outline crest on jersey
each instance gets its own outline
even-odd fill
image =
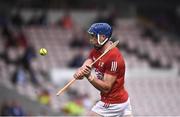
[[[95,69],[95,73],[98,79],[102,80],[104,76],[104,74],[97,69]]]
[[[103,67],[104,66],[104,62],[99,62],[98,65],[99,67]]]

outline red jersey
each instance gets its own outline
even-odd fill
[[[122,103],[128,100],[128,94],[124,87],[124,83],[125,69],[125,63],[123,57],[120,52],[118,48],[114,48],[111,50],[99,60],[93,65],[93,68],[95,68],[95,72],[98,79],[103,80],[104,74],[105,73],[112,75],[117,76],[117,78],[115,82],[112,87],[111,91],[107,93],[102,93],[101,91],[101,101],[112,104],[117,103]],[[94,49],[93,49],[88,57],[94,61],[95,60],[102,54],[101,52]]]

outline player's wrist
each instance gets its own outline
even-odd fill
[[[89,75],[91,76],[87,77],[88,81],[92,82],[94,80],[94,76],[93,75]]]

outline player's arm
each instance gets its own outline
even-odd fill
[[[93,86],[102,92],[107,93],[112,89],[113,84],[114,84],[119,73],[118,74],[119,70],[120,66],[121,68],[120,64],[121,63],[117,60],[112,59],[114,60],[109,60],[106,65],[106,70],[104,74],[104,78],[105,79],[101,80],[97,78],[94,78],[97,76],[92,75],[91,72],[91,67],[87,66],[81,71],[84,75],[90,82]]]
[[[82,66],[83,67],[80,67],[74,75],[74,78],[79,79],[83,79],[84,76],[89,80],[92,85],[100,91],[106,93],[108,93],[111,89],[115,81],[117,76],[115,75],[113,75],[105,73],[104,75],[104,79],[102,80],[100,80],[94,77],[96,76],[92,75],[91,74],[91,67],[89,66],[92,62],[92,60],[91,59],[87,59]]]
[[[102,80],[100,80],[96,78],[95,77],[94,75],[90,75],[88,78],[89,81],[95,88],[104,93],[108,93],[111,89],[113,85],[116,80],[116,78],[117,76],[105,73],[104,75],[104,79]]]

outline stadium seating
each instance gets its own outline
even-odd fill
[[[153,61],[157,60],[161,64],[162,68],[170,65],[172,69],[177,69],[179,64],[178,57],[180,57],[180,53],[179,52],[180,48],[179,43],[171,42],[165,37],[161,37],[163,41],[161,41],[157,44],[153,43],[150,37],[141,37],[142,30],[137,24],[136,20],[129,20],[120,20],[117,22],[117,26],[114,34],[115,38],[120,40],[120,48],[122,48],[122,53],[125,58],[127,69],[140,68],[144,68],[151,69],[151,60]],[[131,98],[134,115],[143,116],[148,115],[152,116],[153,115],[159,116],[170,115],[180,115],[179,110],[179,105],[180,101],[178,89],[180,88],[179,86],[180,80],[176,78],[171,78],[141,78],[127,79],[127,85]],[[64,30],[60,28],[56,27],[25,27],[25,33],[29,40],[35,47],[37,53],[42,46],[48,50],[48,55],[44,57],[44,56],[37,55],[37,59],[33,61],[33,66],[35,70],[41,69],[48,72],[53,68],[68,68],[68,62],[71,60],[78,49],[71,49],[69,45],[71,41],[73,34],[73,30]],[[42,85],[51,91],[50,92],[52,100],[50,106],[54,111],[58,112],[68,100],[70,98],[67,94],[63,94],[61,98],[55,95],[58,88],[51,83],[46,81],[40,76],[38,77]],[[6,66],[4,62],[0,60],[1,84],[5,86],[10,89],[14,89],[10,82],[9,73],[11,76],[15,68],[14,66]],[[76,82],[72,87],[80,93],[80,94],[84,94],[89,88],[90,96],[90,100],[94,102],[97,100],[97,96],[98,92],[86,81],[81,82]],[[37,96],[35,92],[39,90],[34,87],[28,82],[25,89],[22,85],[17,87],[17,91],[20,94],[28,97],[32,100],[36,100]],[[16,58],[16,53],[10,51],[9,55]],[[0,51],[3,46],[0,41]],[[87,53],[88,49],[84,51]]]

